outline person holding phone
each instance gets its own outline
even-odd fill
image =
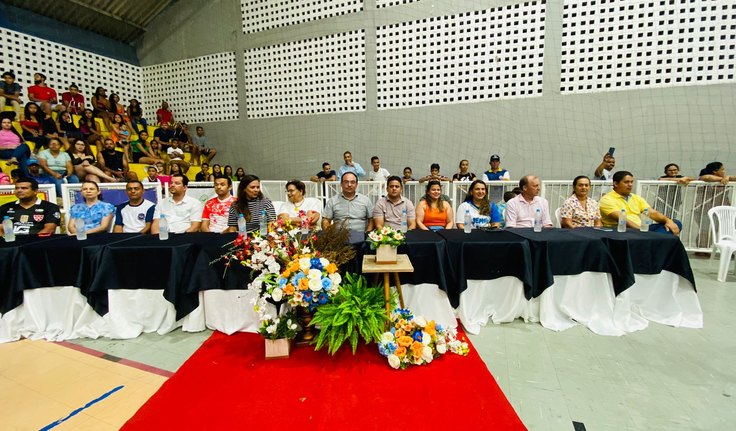
[[[615,159],[613,156],[615,149],[614,147],[610,147],[607,153],[603,155],[603,159],[594,172],[594,179],[599,180],[604,180],[606,181],[611,180],[613,174],[613,170],[615,166]]]

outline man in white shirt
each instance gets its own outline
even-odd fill
[[[187,161],[183,160],[185,156],[184,151],[180,146],[180,142],[177,138],[173,138],[171,142],[171,146],[167,150],[167,154],[170,159],[170,163],[179,165],[182,171],[186,171],[190,165]]]
[[[231,194],[232,186],[232,180],[228,177],[221,175],[214,178],[214,189],[216,196],[205,203],[202,214],[201,231],[205,232],[222,233],[228,226],[228,215],[233,202],[238,199]]]
[[[535,214],[537,209],[541,210],[542,218],[542,225],[545,227],[553,227],[549,211],[549,205],[546,199],[539,196],[541,189],[541,182],[538,177],[530,175],[525,175],[519,182],[519,187],[523,192],[507,202],[505,215],[507,228],[522,227],[533,227]]]
[[[143,184],[139,181],[129,181],[126,185],[126,193],[130,200],[117,206],[113,233],[137,233],[146,234],[150,231],[156,204],[143,198],[144,189]]]
[[[594,171],[594,179],[599,180],[603,180],[607,181],[612,179],[613,174],[613,170],[615,167],[615,158],[611,154],[607,153],[603,157],[602,161]]]
[[[188,178],[181,174],[176,174],[171,177],[169,188],[170,197],[160,202],[156,206],[151,229],[151,233],[155,235],[159,233],[159,222],[161,214],[165,215],[171,233],[176,233],[199,232],[202,218],[203,206],[199,200],[185,195],[188,183]]]
[[[391,175],[388,170],[380,167],[380,159],[376,156],[371,157],[371,162],[373,170],[369,172],[369,180],[378,182],[385,183]]]

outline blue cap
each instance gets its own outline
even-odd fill
[[[26,163],[27,166],[35,165],[39,165],[40,167],[40,164],[38,160],[34,158],[29,158]]]

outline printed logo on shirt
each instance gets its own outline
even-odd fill
[[[143,221],[145,219],[145,215],[144,213],[140,213],[137,215],[137,219],[140,221]]]
[[[60,214],[61,216],[60,212],[56,211],[58,212],[56,212],[52,215],[56,218],[60,218]]]
[[[29,219],[28,215],[21,215],[20,220],[21,223],[26,223],[30,220]]]
[[[40,222],[44,219],[44,215],[42,214],[35,214],[34,213],[33,218],[35,222]]]
[[[38,213],[42,213],[45,211],[41,208],[37,208],[33,211]]]

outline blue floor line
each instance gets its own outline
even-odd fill
[[[114,393],[122,389],[124,386],[121,385],[115,388],[95,399],[89,402],[82,407],[77,409],[73,411],[67,416],[52,423],[40,429],[39,431],[46,431],[51,429],[61,424],[84,410],[101,401],[108,397]]]

